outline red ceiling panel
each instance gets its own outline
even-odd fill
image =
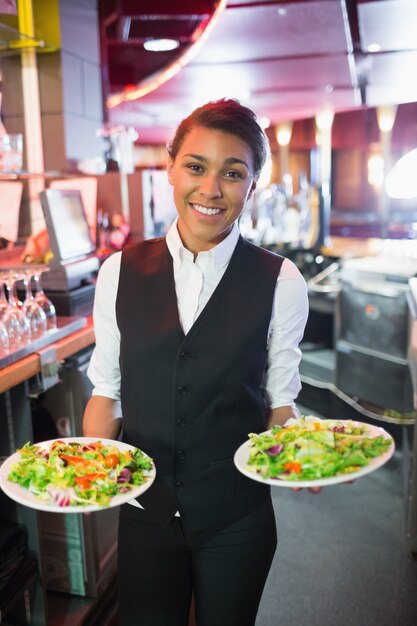
[[[210,37],[194,60],[200,63],[246,62],[247,60],[344,53],[352,49],[350,39],[347,35],[343,5],[337,0],[321,0],[316,2],[304,2],[282,5],[275,3],[271,5],[246,8],[227,8]],[[286,12],[282,15],[278,13],[279,9]],[[322,36],[326,31],[326,37]]]
[[[331,86],[336,86],[352,88],[352,80],[348,58],[344,56],[333,56],[324,59],[319,57],[310,57],[305,59],[295,58],[283,60],[270,60],[260,63],[256,61],[248,62],[243,65],[227,64],[223,65],[220,72],[217,66],[200,65],[192,63],[187,66],[172,80],[168,81],[157,90],[148,94],[141,99],[143,103],[160,101],[170,97],[189,98],[206,98],[211,96],[220,97],[222,92],[227,95],[242,93],[249,90],[252,94],[273,93],[279,90],[288,91],[294,91],[302,89],[309,89],[323,92],[331,90]],[[196,84],[200,85],[197,93],[195,89]]]
[[[140,135],[140,141],[152,143],[165,142],[180,119],[194,107],[204,101],[225,96],[236,96],[260,115],[268,116],[274,125],[282,120],[312,117],[321,108],[331,106],[336,112],[385,103],[417,101],[417,34],[417,0],[229,0],[205,43],[191,61],[172,78],[140,99],[119,106],[108,111],[109,122],[136,126]],[[117,56],[111,61],[118,69],[113,88],[122,85],[127,68],[134,76],[135,64],[143,66],[145,59],[138,44],[126,59],[113,46],[110,53]],[[204,2],[157,0],[167,12],[172,9],[173,13],[200,8]],[[124,8],[138,12],[145,3],[123,0]],[[385,51],[372,55],[367,53],[367,45],[377,41]]]

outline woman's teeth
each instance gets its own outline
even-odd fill
[[[221,209],[208,208],[204,206],[193,204],[193,208],[199,212],[206,215],[216,215],[220,213]]]

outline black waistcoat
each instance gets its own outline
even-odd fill
[[[142,449],[154,458],[158,475],[155,484],[140,498],[146,520],[167,524],[178,509],[186,528],[196,531],[225,526],[269,498],[269,488],[243,476],[234,467],[233,454],[251,432],[260,432],[265,429],[265,404],[261,387],[267,357],[267,337],[276,283],[283,259],[240,238],[227,269],[209,301],[188,333],[184,335],[179,321],[173,271],[173,262],[164,239],[150,240],[127,247],[123,250],[116,306],[116,315],[121,337],[120,350],[121,390],[124,440]]]

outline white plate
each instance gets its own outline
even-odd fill
[[[247,441],[239,447],[234,456],[234,462],[238,470],[247,477],[262,483],[278,487],[294,488],[309,487],[321,487],[343,483],[353,480],[355,480],[372,472],[384,465],[393,455],[395,448],[395,444],[393,439],[383,428],[360,422],[354,422],[351,420],[337,420],[339,424],[347,423],[365,427],[364,436],[373,437],[382,436],[390,440],[391,444],[388,450],[383,454],[375,458],[367,465],[354,472],[346,474],[341,474],[330,477],[310,480],[304,480],[266,479],[261,476],[251,469],[247,464],[249,457],[251,441]]]
[[[119,506],[141,495],[151,486],[155,479],[156,474],[155,465],[150,472],[146,472],[147,479],[145,483],[141,485],[132,487],[131,491],[125,494],[120,494],[113,497],[107,506],[89,505],[72,506],[60,507],[57,503],[53,502],[49,503],[41,500],[28,490],[15,483],[8,480],[8,476],[12,465],[20,461],[21,457],[20,453],[16,452],[5,460],[0,468],[0,488],[12,499],[25,506],[42,511],[62,513],[85,513],[106,510],[113,507]],[[123,442],[95,437],[69,437],[57,439],[65,443],[74,442],[84,444],[100,441],[105,445],[109,445],[116,446],[120,451],[134,450],[134,447]],[[56,439],[34,444],[48,450],[52,444]]]

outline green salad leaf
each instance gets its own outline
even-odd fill
[[[367,465],[375,458],[387,452],[393,440],[383,435],[367,436],[367,425],[356,422],[339,420],[324,420],[310,416],[303,416],[298,420],[289,420],[285,426],[274,426],[268,433],[256,434],[249,434],[250,442],[248,464],[248,470],[255,472],[263,478],[292,481],[314,480],[352,473]]]

